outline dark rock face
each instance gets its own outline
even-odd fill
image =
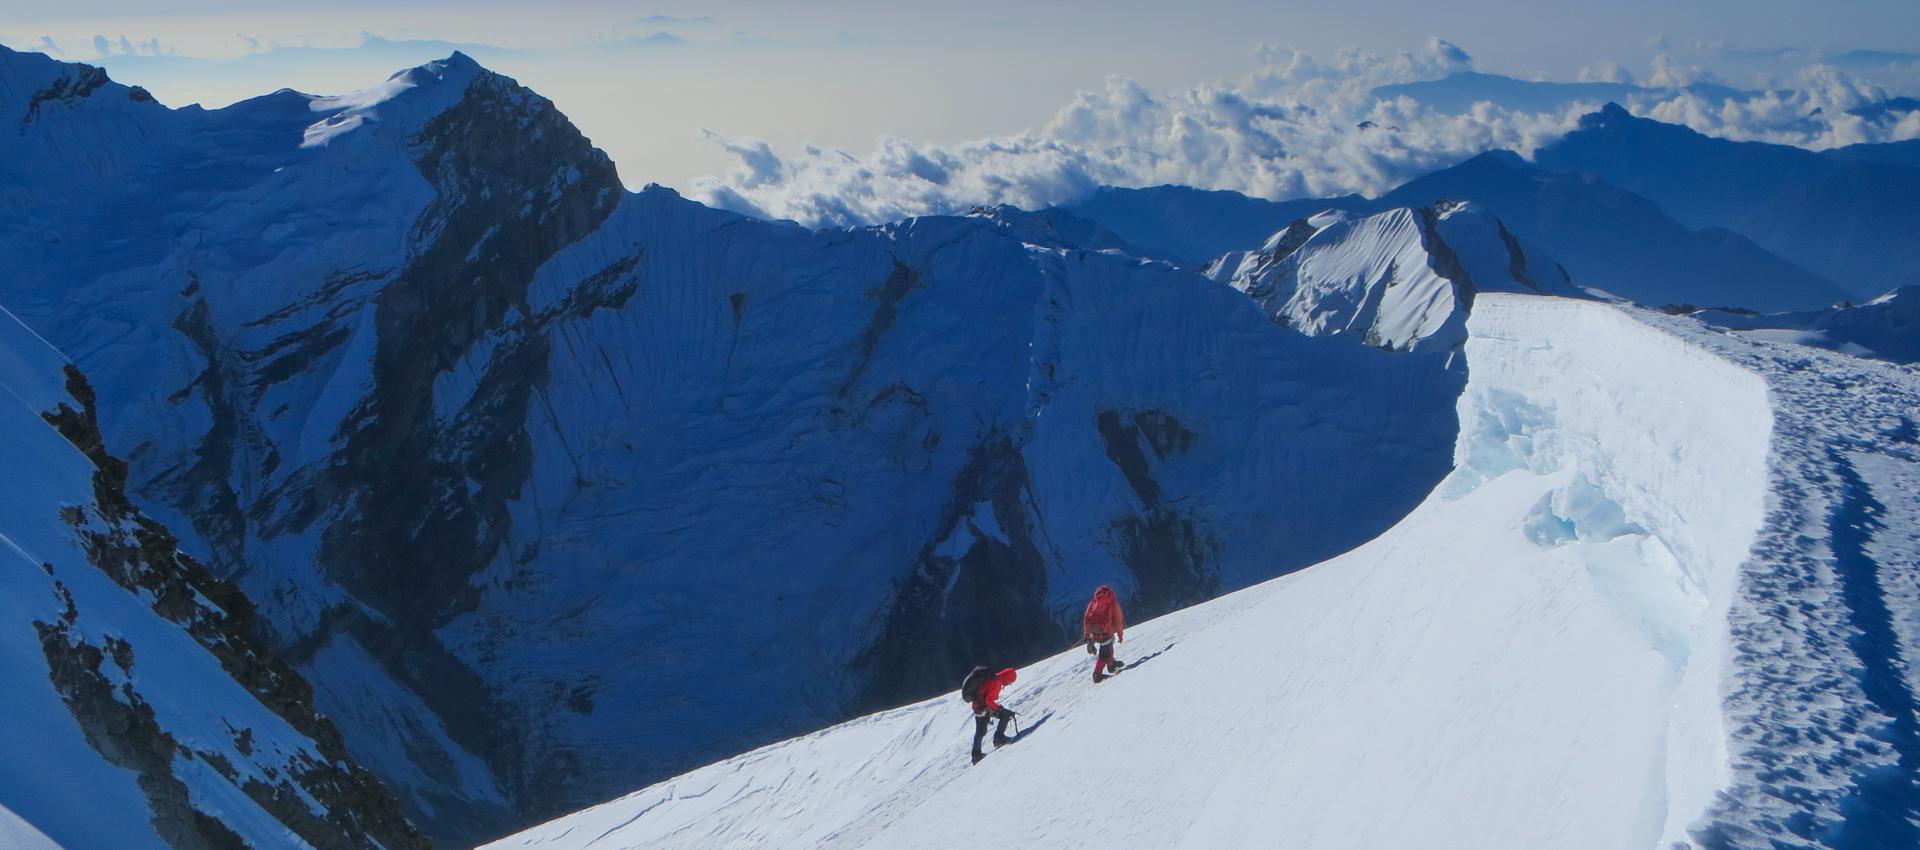
[[[73,101],[88,97],[110,81],[103,68],[82,64],[73,66],[71,72],[56,79],[54,83],[32,95],[21,121],[22,126],[32,123],[39,115],[43,107],[50,104]],[[135,90],[144,95],[144,90]]]
[[[156,722],[152,708],[128,685],[122,702],[102,668],[110,662],[120,669],[122,677],[132,674],[133,658],[118,645],[112,654],[69,634],[66,623],[36,623],[54,684],[86,735],[89,744],[109,762],[137,773],[139,784],[154,812],[153,823],[160,837],[177,850],[248,850],[247,843],[220,821],[192,807],[188,787],[171,772],[175,756],[195,758]]]
[[[148,601],[154,613],[180,626],[220,662],[221,667],[261,703],[318,746],[323,759],[300,756],[270,784],[256,778],[245,781],[243,791],[308,843],[323,850],[366,848],[426,848],[429,843],[401,816],[399,803],[373,775],[354,764],[336,727],[313,708],[311,686],[258,641],[253,609],[239,590],[179,551],[179,541],[164,527],[142,514],[126,495],[127,464],[107,453],[98,426],[93,390],[78,369],[68,366],[67,391],[82,407],[62,406],[45,414],[46,420],[94,462],[94,504],[68,507],[64,513],[93,565],[125,589]],[[60,622],[36,623],[54,683],[93,748],[112,763],[135,771],[155,813],[154,824],[163,839],[181,850],[225,850],[247,845],[222,823],[192,807],[186,785],[174,774],[173,759],[204,760],[232,782],[239,776],[222,755],[193,752],[163,730],[131,678],[137,662],[132,645],[110,637],[98,647],[69,629],[80,615],[71,595],[55,582],[68,607]],[[252,730],[234,732],[244,752]],[[108,664],[118,668],[118,689],[105,672]],[[305,799],[318,800],[326,812],[316,816]]]
[[[1168,502],[1153,472],[1148,450],[1158,462],[1187,452],[1199,436],[1171,415],[1157,410],[1129,412],[1105,410],[1097,415],[1097,424],[1108,458],[1120,469],[1143,507],[1137,512],[1114,520],[1111,527],[1121,559],[1134,575],[1139,589],[1129,608],[1139,620],[1207,600],[1219,593],[1219,577],[1208,562],[1220,553],[1220,541],[1193,510]]]
[[[1440,235],[1436,225],[1440,213],[1433,208],[1423,207],[1415,211],[1422,243],[1429,258],[1429,264],[1433,271],[1454,284],[1457,298],[1463,309],[1471,311],[1476,289],[1471,276],[1455,252]]]
[[[511,523],[505,505],[520,494],[532,462],[524,427],[531,399],[545,381],[549,323],[604,307],[617,307],[637,290],[636,258],[610,267],[587,281],[569,301],[542,312],[529,305],[527,291],[536,269],[557,251],[595,229],[623,194],[612,164],[545,100],[496,75],[481,73],[460,103],[433,119],[416,139],[413,152],[421,174],[436,188],[436,200],[413,227],[411,261],[375,298],[378,339],[371,391],[342,426],[347,445],[315,487],[327,500],[316,512],[353,504],[323,530],[322,558],[328,574],[384,616],[378,620],[349,611],[337,611],[329,627],[354,634],[393,676],[427,698],[456,740],[491,763],[499,776],[525,776],[526,763],[512,736],[501,731],[490,692],[475,674],[442,647],[432,631],[471,600],[468,578],[497,554]],[[498,345],[477,388],[449,428],[435,421],[433,382],[485,337]],[[537,798],[548,786],[531,782],[515,792]]]
[[[1052,628],[1045,604],[1047,563],[1030,518],[1036,511],[1024,462],[1010,434],[991,432],[974,445],[952,485],[952,495],[934,537],[923,545],[916,567],[896,595],[882,635],[853,665],[867,673],[870,685],[856,701],[852,714],[890,706],[953,686],[954,670],[963,672],[976,663],[1011,665],[1028,661],[1065,645],[1071,636],[1065,628]],[[972,541],[960,556],[940,551],[940,543],[960,534],[970,535]],[[982,505],[990,513],[995,531],[983,530],[975,518]]]
[[[530,395],[542,379],[547,345],[526,295],[535,270],[555,252],[593,230],[612,210],[622,191],[611,163],[542,99],[527,103],[530,93],[487,73],[473,82],[462,102],[433,120],[416,141],[416,162],[437,191],[437,200],[414,226],[414,259],[377,297],[378,346],[371,394],[344,427],[351,432],[341,466],[329,475],[336,487],[361,497],[361,524],[338,526],[328,535],[326,559],[343,584],[396,619],[431,626],[439,619],[418,608],[459,604],[467,577],[493,553],[507,522],[502,505],[525,481],[529,461],[521,429]],[[509,354],[497,358],[468,408],[471,431],[442,435],[432,423],[433,379],[448,370],[484,336],[500,331],[510,335]],[[478,494],[442,498],[469,475],[481,483]],[[528,196],[547,196],[543,204],[526,204]]]

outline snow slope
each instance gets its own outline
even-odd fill
[[[5,753],[0,759],[0,846],[11,848],[403,848],[425,844],[399,816],[399,805],[365,771],[350,762],[333,726],[313,712],[304,682],[251,642],[243,599],[174,552],[172,535],[131,508],[117,489],[125,469],[102,455],[89,456],[76,442],[98,447],[90,395],[65,358],[0,308],[0,468],[7,472],[0,496],[0,713],[5,719]]]
[[[1695,318],[1733,330],[1752,338],[1795,343],[1833,350],[1852,355],[1910,364],[1920,361],[1920,286],[1907,286],[1858,305],[1847,304],[1823,310],[1758,315],[1721,310],[1703,310],[1692,314]]]
[[[1329,847],[1666,847],[1703,834],[1746,794],[1746,747],[1756,731],[1726,721],[1723,688],[1747,675],[1728,628],[1770,612],[1750,579],[1780,472],[1768,381],[1713,355],[1717,340],[1650,327],[1661,319],[1594,302],[1489,293],[1477,301],[1465,350],[1471,366],[1452,475],[1422,506],[1374,542],[1313,568],[1136,626],[1122,652],[1135,666],[1096,688],[1078,650],[1029,666],[1007,694],[1027,726],[1024,739],[971,768],[964,757],[971,720],[951,694],[732,758],[499,842],[491,848],[1056,845]]]

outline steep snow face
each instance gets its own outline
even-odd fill
[[[1498,219],[1471,204],[1455,203],[1433,208],[1402,208],[1363,217],[1331,211],[1295,223],[1271,236],[1260,250],[1226,255],[1207,268],[1208,275],[1247,293],[1278,321],[1315,337],[1343,333],[1359,336],[1366,344],[1392,351],[1451,351],[1463,343],[1468,312],[1479,290],[1569,295],[1578,293],[1563,269],[1512,235]]]
[[[125,466],[101,451],[89,387],[53,348],[0,309],[0,465],[8,474],[0,499],[0,712],[7,726],[7,754],[0,762],[0,846],[143,848],[228,847],[404,848],[425,846],[376,779],[351,762],[333,725],[314,711],[307,683],[252,642],[245,599],[176,551],[173,535],[124,500]]]
[[[1165,612],[1341,553],[1392,525],[1446,473],[1462,373],[1446,364],[1280,328],[1239,292],[1169,266],[1102,251],[1110,236],[1065,214],[1000,212],[823,233],[712,211],[660,189],[624,194],[610,164],[544,99],[455,55],[345,99],[279,93],[219,110],[163,110],[112,82],[45,58],[0,52],[0,113],[33,116],[1,137],[0,299],[85,368],[98,387],[105,444],[130,459],[128,489],[257,602],[276,645],[306,676],[355,755],[392,783],[439,841],[472,841],[756,745],[942,690],[979,655],[1035,659],[1066,641],[1088,586],[1116,584],[1137,616]]]
[[[1089,659],[1077,649],[1028,667],[1003,696],[1022,715],[1020,740],[969,767],[970,715],[952,693],[733,758],[498,842],[488,848],[831,846],[1397,847],[1665,847],[1686,843],[1734,776],[1735,731],[1722,721],[1722,688],[1730,679],[1728,613],[1745,600],[1741,565],[1764,523],[1773,425],[1766,382],[1689,341],[1596,301],[1490,294],[1477,299],[1465,348],[1472,375],[1460,400],[1454,474],[1417,509],[1372,543],[1312,568],[1132,627],[1121,655],[1133,664],[1105,684],[1088,681]]]

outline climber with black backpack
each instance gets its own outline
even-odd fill
[[[1013,741],[1005,735],[1008,721],[1017,716],[1015,712],[1000,705],[998,699],[1001,689],[1017,680],[1017,671],[1008,667],[994,674],[986,666],[975,666],[963,680],[960,692],[961,697],[974,711],[975,725],[971,754],[973,763],[977,764],[984,756],[981,745],[991,718],[999,718],[993,739],[995,748],[1003,746]]]

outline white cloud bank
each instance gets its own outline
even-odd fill
[[[1002,203],[1031,208],[1075,201],[1101,185],[1146,186],[1169,183],[1224,189],[1272,199],[1380,193],[1414,177],[1494,148],[1514,149],[1525,155],[1564,134],[1599,103],[1579,103],[1554,112],[1515,111],[1486,102],[1459,116],[1435,111],[1406,98],[1378,101],[1369,92],[1383,84],[1434,79],[1472,67],[1467,51],[1436,37],[1423,53],[1379,55],[1347,49],[1325,63],[1299,50],[1262,47],[1259,70],[1239,80],[1158,93],[1127,79],[1111,78],[1101,91],[1082,92],[1043,126],[1021,134],[951,145],[924,145],[884,136],[867,155],[809,145],[787,156],[762,139],[706,135],[738,159],[738,167],[723,175],[695,180],[689,194],[709,204],[764,218],[791,219],[815,226],[864,224]],[[1820,147],[1920,136],[1920,113],[1872,118],[1846,112],[1888,97],[1886,90],[1825,65],[1802,70],[1797,87],[1730,102],[1672,91],[1633,96],[1626,105],[1634,112],[1724,137]],[[1647,80],[1652,87],[1715,81],[1708,72],[1660,57]],[[1586,76],[1621,81],[1631,78],[1622,67],[1603,63]]]

